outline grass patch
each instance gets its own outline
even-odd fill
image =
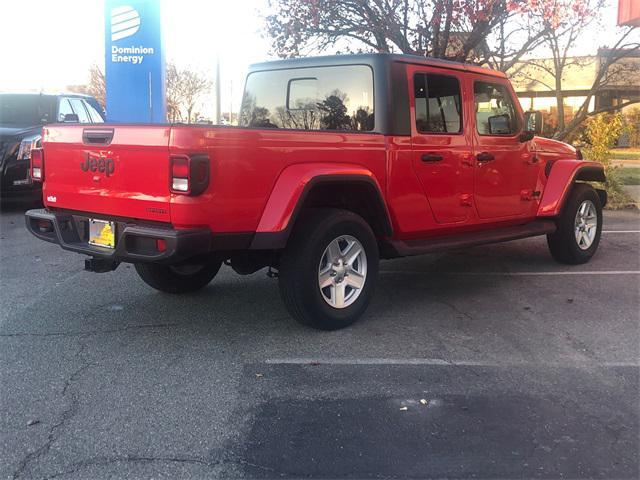
[[[619,178],[621,183],[624,185],[640,185],[640,168],[632,167],[626,167],[621,169]]]
[[[640,160],[640,149],[615,149],[611,151],[611,159],[616,160]]]

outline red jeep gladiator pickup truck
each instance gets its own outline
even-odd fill
[[[282,299],[294,319],[321,329],[336,329],[349,325],[362,315],[372,297],[380,259],[421,254],[546,234],[552,256],[561,263],[578,264],[590,260],[599,245],[606,194],[587,183],[605,181],[602,165],[582,160],[580,152],[569,145],[535,136],[542,126],[540,112],[524,113],[505,74],[469,65],[405,55],[363,54],[277,61],[253,65],[247,77],[238,126],[180,125],[49,125],[43,128],[43,148],[32,151],[32,178],[43,183],[44,209],[27,211],[26,226],[36,237],[89,256],[84,268],[97,272],[113,271],[120,262],[131,262],[147,285],[164,292],[183,293],[203,288],[214,278],[224,261],[242,275],[267,267],[277,272]]]

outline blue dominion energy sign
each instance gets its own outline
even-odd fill
[[[105,65],[106,87],[106,113],[108,122],[133,123],[166,123],[165,65],[161,27],[160,0],[105,0]]]

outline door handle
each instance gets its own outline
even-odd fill
[[[479,162],[484,162],[491,161],[495,159],[494,155],[488,152],[482,152],[476,155],[476,157]]]
[[[432,153],[428,153],[423,155],[422,154],[421,160],[424,162],[438,162],[443,160],[443,156],[438,154]]]

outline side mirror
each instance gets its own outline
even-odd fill
[[[63,123],[79,123],[79,118],[77,114],[65,114],[62,120]]]
[[[543,117],[542,112],[538,111],[529,111],[524,113],[524,132],[531,132],[535,135],[539,135],[543,132],[544,121]]]

